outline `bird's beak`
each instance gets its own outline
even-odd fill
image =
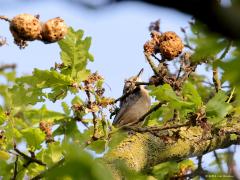
[[[144,70],[143,67],[137,75],[137,78],[139,78],[142,74]]]

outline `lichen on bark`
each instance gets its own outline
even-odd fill
[[[115,148],[113,149],[104,156],[103,159],[109,166],[113,170],[115,161],[122,160],[129,168],[138,172],[142,171],[146,171],[150,169],[154,166],[160,163],[168,161],[180,161],[191,157],[203,155],[214,150],[228,147],[233,144],[239,144],[240,135],[238,139],[231,139],[229,132],[240,132],[240,125],[236,123],[226,127],[221,128],[218,132],[206,131],[199,126],[182,127],[177,129],[174,129],[172,133],[168,133],[159,132],[159,135],[151,133],[152,132],[137,133],[130,135],[124,140]],[[219,132],[226,132],[220,135]],[[171,136],[165,135],[167,134],[171,134]]]

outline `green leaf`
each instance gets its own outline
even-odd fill
[[[202,101],[201,97],[196,89],[196,88],[192,83],[188,82],[184,84],[182,92],[183,92],[184,99],[185,98],[187,98],[187,100],[194,103],[197,110],[200,106],[201,108],[202,102]]]
[[[238,67],[240,67],[240,65],[239,56],[235,58],[234,58],[229,61],[225,62],[218,62],[218,64],[224,71],[223,75],[223,79],[224,81],[228,81],[233,85],[236,87],[236,85],[239,89],[240,85],[240,72]]]
[[[92,180],[90,179],[98,180],[113,179],[113,178],[110,173],[103,164],[104,163],[99,163],[98,161],[93,159],[91,155],[90,156],[87,152],[79,150],[79,147],[74,144],[68,144],[64,149],[66,153],[65,158],[64,164],[62,166],[58,166],[50,171],[47,176],[48,179],[56,179],[57,177],[61,179],[66,179],[64,178],[73,179],[87,179]]]
[[[62,113],[57,112],[48,110],[44,104],[40,109],[33,109],[27,110],[23,112],[25,120],[26,121],[31,124],[34,124],[40,122],[41,120],[48,121],[57,121],[65,117],[66,116]]]
[[[87,147],[90,149],[96,152],[97,153],[103,153],[105,151],[106,141],[104,140],[98,140],[93,142]]]
[[[46,97],[45,93],[43,93],[41,89],[32,88],[28,88],[26,89],[23,84],[19,85],[14,85],[13,88],[9,89],[10,94],[11,92],[11,97],[13,105],[18,106],[27,105],[31,104],[32,105],[36,104],[38,102],[43,102],[45,101],[44,97]]]
[[[223,91],[219,91],[212,99],[210,99],[206,105],[206,113],[208,117],[216,118],[220,118],[221,119],[225,117],[232,109],[232,105],[226,102],[225,102],[228,98],[228,96]]]
[[[1,171],[0,172],[0,176],[2,179],[3,180],[8,180],[12,178],[12,173],[10,173],[13,169],[14,165],[13,163],[9,163],[4,160],[0,160],[0,167]]]
[[[67,94],[68,87],[74,83],[73,79],[69,76],[60,73],[54,70],[48,71],[50,70],[44,70],[34,69],[33,74],[32,76],[24,76],[16,79],[16,81],[18,85],[15,85],[11,90],[13,97],[12,97],[14,104],[18,105],[23,104],[30,104],[34,105],[38,102],[43,102],[44,100],[43,96],[44,97],[48,97],[51,101],[55,102],[56,100],[64,98]],[[50,88],[51,92],[47,94],[42,92],[45,89],[47,89]],[[26,99],[24,98],[27,97]]]
[[[237,140],[238,139],[238,135],[234,134],[230,134],[230,137],[231,141]]]
[[[196,168],[193,160],[187,159],[185,160],[184,160],[178,163],[179,169],[192,169],[192,170]]]
[[[77,78],[79,81],[83,81],[86,80],[91,73],[91,71],[86,69],[85,69],[83,70],[82,70],[78,72],[77,73]]]
[[[70,138],[75,140],[75,139],[79,138],[80,134],[80,133],[78,129],[76,121],[73,119],[64,119],[61,121],[59,121],[60,126],[53,132],[53,136],[61,135],[65,135],[65,137],[66,139]]]
[[[16,71],[4,72],[6,71],[0,71],[0,75],[2,75],[8,80],[6,81],[13,82],[15,80],[16,76]]]
[[[159,179],[166,179],[170,178],[173,174],[177,173],[179,169],[178,168],[178,163],[173,161],[167,161],[169,162],[165,162],[160,164],[153,167],[153,172],[152,170],[153,175]]]
[[[0,107],[0,125],[1,125],[6,121],[7,117],[1,106]]]
[[[114,148],[122,142],[127,136],[127,134],[123,132],[119,131],[116,131],[116,132],[112,134],[111,139],[110,143],[109,141],[109,146],[110,150],[114,150]]]
[[[66,115],[70,115],[71,111],[71,110],[66,102],[62,102],[61,104],[64,112]]]
[[[208,35],[200,38],[196,38],[192,39],[192,42],[196,44],[195,52],[194,53],[190,58],[191,61],[198,62],[205,61],[214,60],[218,54],[219,53],[226,47],[227,43],[227,41],[223,39],[218,36],[211,34]]]
[[[194,23],[191,23],[191,29],[195,36],[191,37],[190,40],[191,44],[194,48],[194,52],[192,56],[191,55],[190,60],[194,62],[211,61],[215,60],[215,59],[220,52],[225,48],[228,42],[218,34],[210,32],[207,26],[199,21],[196,20]]]
[[[62,40],[58,42],[59,45],[61,49],[61,53],[60,53],[62,61],[63,61],[64,65],[70,67],[70,74],[72,78],[78,81],[80,81],[80,76],[77,74],[81,71],[85,70],[88,60],[93,61],[93,57],[88,51],[90,47],[91,43],[91,38],[89,37],[84,38],[86,39],[82,39],[84,33],[82,30],[74,31],[71,27],[70,29],[69,27],[67,36]]]
[[[78,96],[76,96],[72,99],[71,103],[72,105],[77,104],[81,105],[82,104],[85,102]]]
[[[51,88],[65,86],[63,87],[70,85],[74,82],[71,78],[71,77],[58,73],[60,72],[54,71],[44,70],[35,69],[34,68],[33,75],[37,80],[36,86],[39,88]]]
[[[23,135],[27,142],[29,148],[32,150],[40,149],[41,147],[41,143],[43,142],[45,138],[45,134],[38,128],[29,128],[25,129],[21,131]]]
[[[53,142],[49,144],[48,145],[47,149],[43,149],[40,153],[37,154],[37,158],[41,159],[44,162],[49,166],[50,166],[58,162],[63,156],[62,152],[65,150],[61,147],[61,146],[59,142]]]
[[[152,87],[152,93],[151,91],[150,95],[155,96],[157,100],[162,101],[166,101],[171,103],[171,106],[177,109],[191,107],[193,106],[193,104],[192,102],[188,102],[184,101],[178,96],[176,94],[172,88],[169,84],[164,84],[163,86],[159,87]]]

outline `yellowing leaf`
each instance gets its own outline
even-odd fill
[[[3,151],[0,150],[0,160],[7,160],[11,157],[10,156],[7,152]]]

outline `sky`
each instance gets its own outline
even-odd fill
[[[65,20],[67,24],[75,29],[83,29],[86,36],[92,36],[92,45],[90,51],[95,56],[95,61],[89,64],[89,68],[94,72],[96,70],[105,77],[106,85],[106,95],[117,98],[121,95],[124,81],[127,78],[138,73],[141,68],[144,68],[144,72],[143,79],[147,80],[153,74],[143,55],[143,44],[150,38],[148,28],[150,22],[161,19],[161,31],[168,31],[172,30],[181,35],[180,28],[188,25],[190,17],[176,11],[144,4],[140,3],[132,3],[128,2],[107,6],[98,10],[87,9],[75,3],[68,3],[65,1],[20,1],[12,1],[6,2],[1,2],[0,13],[11,18],[18,14],[24,13],[35,14],[39,14],[42,21],[44,21],[59,16]],[[21,51],[17,46],[13,44],[13,39],[8,29],[8,23],[0,20],[0,35],[6,37],[9,45],[0,48],[0,63],[16,63],[18,66],[17,70],[18,75],[29,74],[36,67],[40,69],[49,69],[56,62],[60,62],[59,55],[60,50],[56,43],[46,45],[38,41],[29,43],[29,46]],[[51,104],[51,109],[58,109],[58,104]]]
[[[191,18],[190,16],[176,11],[176,10],[133,2],[127,2],[110,5],[96,10],[85,8],[76,3],[71,3],[61,0],[37,0],[33,1],[25,0],[0,0],[0,13],[10,18],[22,13],[39,14],[42,22],[58,16],[64,19],[68,26],[72,26],[75,29],[83,29],[86,36],[92,36],[92,45],[89,51],[95,56],[95,61],[88,66],[93,72],[97,71],[105,77],[106,87],[106,95],[112,97],[117,98],[121,96],[124,79],[136,74],[142,67],[144,70],[143,80],[147,80],[153,74],[143,55],[143,44],[150,38],[148,28],[150,22],[160,19],[161,23],[161,31],[175,31],[178,35],[183,36],[179,27],[186,27]],[[22,51],[13,43],[13,39],[8,28],[8,24],[4,21],[0,21],[0,36],[7,37],[8,45],[0,48],[0,64],[7,63],[17,63],[17,68],[18,76],[31,73],[33,68],[48,69],[53,66],[55,62],[60,62],[59,54],[60,50],[56,43],[46,45],[37,41],[29,43],[29,46]],[[61,110],[60,102],[55,103],[47,102],[48,109],[57,110]],[[210,162],[212,158],[212,154],[208,154],[204,160],[206,162]],[[41,103],[36,106],[40,107]],[[72,100],[69,97],[68,101]]]

